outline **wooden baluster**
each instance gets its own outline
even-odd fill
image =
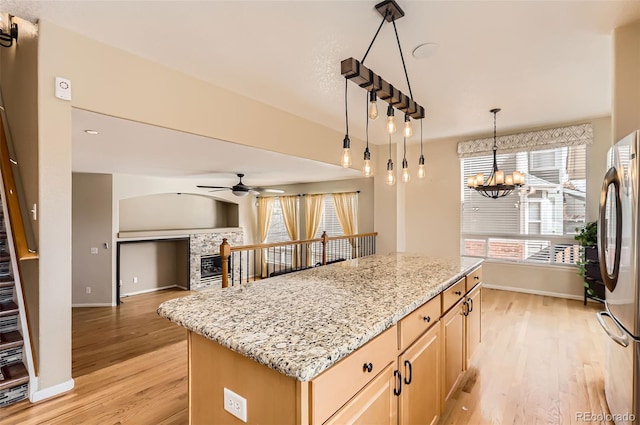
[[[222,288],[228,288],[228,272],[229,274],[228,265],[228,260],[230,256],[230,246],[227,240],[227,238],[223,238],[223,240],[220,246],[220,253],[222,264]]]
[[[328,236],[326,232],[327,231],[323,231],[321,238],[322,240],[322,265],[326,265],[327,261],[327,252]]]

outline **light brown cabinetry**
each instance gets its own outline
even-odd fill
[[[481,311],[482,307],[481,298],[481,284],[477,284],[471,292],[469,292],[465,298],[466,308],[466,361],[466,369],[472,357],[481,341]]]
[[[399,424],[423,424],[428,425],[437,423],[440,413],[440,367],[441,347],[440,327],[437,323],[399,357],[398,368],[403,374],[403,386],[398,400],[399,404]]]
[[[340,410],[328,420],[325,424],[330,425],[358,424],[367,425],[397,425],[397,398],[394,394],[396,384],[396,380],[394,376],[395,364],[388,366],[368,384]]]
[[[444,400],[448,399],[455,388],[457,382],[464,370],[465,363],[464,350],[464,329],[465,323],[464,308],[465,304],[463,299],[459,299],[457,303],[445,314],[441,321],[443,332],[443,360],[444,390],[443,388]]]

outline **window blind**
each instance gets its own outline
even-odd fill
[[[329,194],[325,194],[324,208],[319,228],[315,238],[321,238],[323,231],[327,232],[328,236],[340,236],[344,235],[342,228],[338,219],[334,202],[332,196]]]
[[[461,192],[461,255],[501,260],[540,263],[575,264],[579,257],[577,244],[573,237],[585,223],[586,209],[586,144],[542,150],[497,154],[498,168],[507,174],[517,170],[526,174],[526,184],[518,191],[506,197],[495,199],[486,198],[466,186],[466,177],[483,171],[487,177],[492,167],[492,155],[461,158],[462,185]]]

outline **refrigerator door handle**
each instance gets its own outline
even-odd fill
[[[617,170],[612,166],[607,172],[604,178],[600,199],[599,207],[598,230],[599,231],[598,240],[599,249],[598,250],[601,275],[606,287],[613,292],[617,284],[620,263],[622,230],[622,203],[620,195],[620,183]],[[607,214],[607,201],[610,185],[614,185],[615,218],[615,249],[611,272],[609,274],[606,250],[607,238],[606,220]]]
[[[618,344],[624,347],[629,347],[629,339],[626,333],[608,311],[602,311],[597,313],[596,312],[597,319],[600,324],[609,337]],[[609,328],[604,320],[604,316],[608,316],[618,329],[619,335],[614,334]]]

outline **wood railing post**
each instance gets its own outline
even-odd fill
[[[231,252],[229,242],[228,244],[227,238],[223,238],[223,240],[220,246],[220,252],[222,271],[222,288],[228,288],[228,276],[229,272],[228,267],[228,261]]]
[[[322,240],[322,265],[326,265],[327,263],[327,254],[328,236],[326,232],[327,231],[323,231],[321,238]]]

